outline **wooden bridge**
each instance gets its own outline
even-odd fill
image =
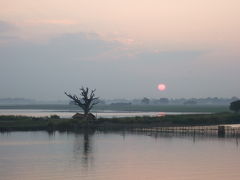
[[[166,133],[189,134],[216,135],[224,137],[225,135],[232,136],[240,136],[240,124],[229,124],[225,125],[221,125],[205,126],[189,126],[171,127],[164,127],[146,128],[141,128],[135,129],[136,131],[147,132],[153,132]]]

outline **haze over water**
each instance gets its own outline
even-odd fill
[[[87,134],[77,133],[59,133],[49,134],[45,132],[14,132],[10,133],[5,133],[0,135],[0,171],[1,177],[5,180],[10,180],[14,179],[23,180],[64,179],[99,180],[113,179],[116,180],[154,180],[158,179],[171,180],[201,180],[205,179],[218,180],[224,180],[229,179],[234,180],[238,180],[240,175],[239,169],[240,165],[240,156],[239,139],[233,138],[224,138],[197,136],[178,136],[166,135],[150,136],[146,134],[116,133],[91,133]]]

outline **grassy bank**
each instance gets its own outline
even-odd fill
[[[106,130],[116,130],[138,128],[144,127],[179,126],[183,126],[206,125],[231,124],[240,123],[240,114],[228,113],[217,113],[215,114],[193,115],[169,115],[161,117],[136,117],[114,118],[100,118],[95,121],[80,120],[68,119],[64,119],[53,117],[46,117],[42,118],[21,116],[0,116],[0,131],[18,131],[39,130],[43,130],[52,131],[56,130],[63,131],[69,130],[72,131],[76,130],[89,128],[93,129]]]

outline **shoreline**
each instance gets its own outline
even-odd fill
[[[221,125],[222,124],[240,124],[240,114],[225,112],[227,113],[204,114],[172,115],[168,115],[160,117],[152,117],[148,116],[136,117],[106,118],[99,118],[94,121],[85,120],[81,119],[78,120],[70,118],[46,117],[40,117],[18,116],[0,116],[0,132],[13,131],[35,131],[39,130],[54,131],[75,131],[88,129],[101,130],[129,130],[139,128],[167,127],[195,126]]]

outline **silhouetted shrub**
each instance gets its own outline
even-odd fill
[[[236,100],[238,101],[235,101],[231,103],[229,109],[230,107],[230,110],[237,112],[235,113],[239,112],[240,108],[240,100]]]
[[[59,116],[55,114],[53,115],[51,115],[50,118],[53,119],[60,119],[60,116]]]

